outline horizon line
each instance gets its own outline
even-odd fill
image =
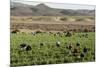
[[[57,5],[60,5],[58,4],[63,5],[70,6],[72,7],[68,9],[70,9],[77,10],[95,10],[96,6],[97,5],[89,5],[81,4],[77,4],[65,3],[60,3],[48,2],[35,1],[27,1],[23,0],[24,1],[20,0],[21,1],[17,0],[10,0],[10,2],[16,2],[24,4],[33,5],[35,5],[36,4],[37,5],[42,3],[49,7],[52,6],[49,4],[53,4],[55,6],[54,4],[56,4],[56,7],[50,7],[53,8],[57,8]],[[73,8],[73,4],[75,6],[80,6],[80,7],[84,6],[85,8],[75,8],[74,6],[74,9]],[[66,9],[68,8],[62,7],[64,8],[58,7],[59,10],[59,8],[62,9]],[[35,4],[27,4],[30,2],[30,3],[34,2]],[[86,9],[87,6],[89,8]],[[35,3],[39,3],[37,4]],[[25,2],[26,2],[26,3],[25,4]],[[47,5],[48,4],[50,5]],[[90,9],[90,7],[91,7],[91,8]]]

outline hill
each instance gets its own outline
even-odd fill
[[[95,10],[78,10],[68,9],[64,9],[52,8],[42,3],[35,6],[21,3],[13,2],[11,2],[11,16],[60,16],[64,15],[75,16],[82,16],[80,15],[89,16],[94,16],[95,14]]]

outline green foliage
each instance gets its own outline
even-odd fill
[[[11,34],[11,55],[10,53],[11,57],[11,65],[14,66],[19,65],[17,66],[22,65],[37,65],[48,64],[52,64],[67,63],[80,62],[95,61],[94,57],[96,56],[92,53],[95,53],[95,33],[91,32],[87,33],[76,33],[70,37],[66,37],[65,34],[64,35],[63,33],[61,38],[59,35],[54,36],[54,34],[43,33],[35,34],[37,35],[27,34],[24,33],[23,35],[22,33],[18,34]],[[82,53],[83,48],[86,47],[90,49],[88,53],[84,55],[86,56],[83,58],[78,57],[81,55],[79,54],[76,55],[78,56],[73,56],[73,53],[71,53],[71,50],[67,49],[66,46],[70,44],[71,44],[75,47],[77,46],[75,46],[77,42],[80,43],[80,49],[79,49]],[[31,51],[20,51],[19,49],[19,45],[22,43],[26,43],[31,45],[32,49]],[[61,42],[61,46],[59,47],[56,46],[56,42],[59,42],[57,41]],[[82,36],[84,35],[86,34],[89,36],[87,37]],[[40,43],[43,43],[43,45],[41,48]]]

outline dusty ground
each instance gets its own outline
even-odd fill
[[[28,30],[34,31],[35,30],[51,31],[94,31],[95,29],[95,21],[94,17],[66,17],[68,18],[64,17],[62,18],[65,20],[60,19],[63,17],[46,17],[42,16],[44,17],[11,17],[11,31],[13,29]]]

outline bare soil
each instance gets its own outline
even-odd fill
[[[38,29],[46,31],[52,31],[50,30],[55,31],[64,31],[71,30],[69,31],[73,30],[71,31],[76,30],[74,31],[79,30],[89,29],[87,30],[92,31],[93,31],[95,27],[94,23],[91,22],[91,24],[87,23],[86,24],[82,22],[75,22],[71,23],[73,22],[69,23],[61,23],[49,22],[51,23],[43,22],[36,22],[38,23],[34,22],[32,23],[11,23],[11,29],[23,29],[36,30]]]
[[[43,21],[39,20],[37,21],[31,20],[32,18],[31,19],[27,19],[23,20],[17,17],[18,18],[11,19],[11,30],[16,29],[24,30],[22,29],[26,30],[24,29],[33,31],[36,30],[51,31],[81,31],[85,32],[86,30],[86,32],[90,31],[91,32],[95,31],[95,21],[90,19],[88,20],[90,21],[82,21],[84,20],[78,21],[45,21],[43,18]]]

